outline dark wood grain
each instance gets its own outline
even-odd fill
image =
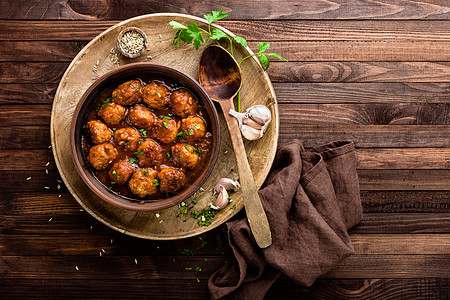
[[[364,214],[362,222],[349,231],[357,254],[344,261],[310,288],[301,287],[283,275],[270,289],[265,299],[445,299],[450,295],[448,275],[450,259],[450,62],[450,5],[447,0],[345,1],[341,0],[208,2],[200,1],[159,1],[115,0],[93,1],[80,0],[66,1],[31,0],[27,1],[0,1],[0,141],[0,291],[6,299],[41,298],[83,298],[208,299],[207,278],[231,256],[224,225],[199,237],[173,241],[148,241],[121,234],[100,223],[81,208],[62,183],[49,148],[49,126],[51,107],[57,86],[69,63],[90,40],[119,21],[146,13],[163,12],[187,13],[199,16],[222,7],[231,15],[218,23],[248,41],[251,49],[256,50],[258,41],[268,41],[271,45],[269,52],[276,52],[290,59],[288,63],[272,60],[268,73],[274,85],[280,112],[280,143],[299,138],[307,148],[339,139],[353,139],[357,148],[359,177]],[[183,249],[193,249],[193,256],[180,255]],[[200,266],[201,273],[185,269]],[[246,216],[242,210],[237,217]]]
[[[0,18],[19,19],[70,19],[81,20],[104,19],[124,19],[144,14],[159,12],[166,12],[185,13],[200,16],[213,10],[218,10],[223,6],[226,12],[230,12],[230,18],[241,19],[364,19],[449,19],[448,3],[443,0],[431,0],[416,2],[411,0],[399,2],[381,1],[373,2],[355,1],[351,2],[338,0],[324,2],[318,0],[299,3],[288,1],[264,2],[260,1],[221,3],[210,3],[198,0],[187,3],[181,0],[171,1],[169,6],[165,1],[152,1],[152,6],[136,0],[120,1],[63,1],[56,2],[48,0],[44,1],[33,0],[25,2],[27,5],[21,5],[17,2],[12,2],[10,6],[7,2],[2,2]]]

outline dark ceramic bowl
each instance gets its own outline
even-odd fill
[[[180,203],[196,192],[204,183],[211,173],[217,160],[220,146],[220,128],[218,114],[212,101],[200,84],[191,77],[182,72],[170,67],[164,65],[142,62],[144,63],[133,63],[115,69],[98,78],[86,91],[81,98],[75,110],[71,124],[70,135],[71,150],[76,168],[82,179],[91,190],[102,199],[111,204],[128,210],[141,211],[155,211],[171,207]],[[117,194],[108,190],[94,175],[87,163],[82,151],[82,142],[83,126],[87,123],[87,119],[90,112],[101,94],[106,90],[134,78],[141,78],[146,76],[161,76],[176,81],[180,83],[189,89],[205,109],[211,123],[211,132],[213,137],[211,153],[205,167],[195,181],[185,187],[174,195],[169,198],[143,201],[136,196],[136,198],[128,198]]]

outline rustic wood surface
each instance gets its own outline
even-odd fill
[[[173,241],[149,241],[121,234],[100,223],[82,209],[62,183],[50,148],[50,124],[51,110],[57,87],[70,62],[91,39],[120,21],[143,14],[170,12],[199,16],[222,7],[231,15],[218,23],[238,35],[245,37],[253,51],[259,41],[270,41],[272,51],[285,56],[289,63],[273,61],[267,73],[272,81],[279,105],[280,121],[280,144],[297,137],[308,147],[340,139],[351,139],[356,143],[364,220],[349,232],[357,253],[343,262],[309,288],[298,286],[286,277],[280,278],[268,292],[266,299],[298,299],[303,297],[318,299],[449,299],[450,289],[450,5],[449,0],[355,1],[226,1],[210,3],[198,0],[187,1],[90,1],[12,0],[0,2],[0,170],[3,174],[0,186],[0,287],[2,298],[107,298],[208,299],[207,278],[231,256],[223,225],[197,237]],[[193,256],[182,255],[183,249],[193,249]],[[185,270],[190,267],[200,267],[202,271]]]

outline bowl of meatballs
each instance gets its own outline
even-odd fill
[[[217,159],[220,146],[220,130],[218,114],[212,100],[198,82],[183,72],[164,65],[144,62],[129,64],[115,69],[98,78],[84,93],[74,112],[70,134],[71,149],[76,168],[82,179],[91,190],[104,201],[125,209],[137,211],[154,211],[164,209],[178,204],[189,197],[201,187],[211,173]]]

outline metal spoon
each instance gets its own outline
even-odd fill
[[[265,248],[271,245],[272,241],[269,223],[258,194],[247,158],[240,131],[236,119],[229,114],[230,109],[234,109],[233,99],[240,89],[242,84],[242,73],[240,68],[235,59],[222,47],[215,45],[211,45],[203,51],[199,64],[199,82],[214,101],[219,102],[222,108],[230,134],[234,150],[240,178],[245,209],[250,227],[254,237],[259,247]]]

